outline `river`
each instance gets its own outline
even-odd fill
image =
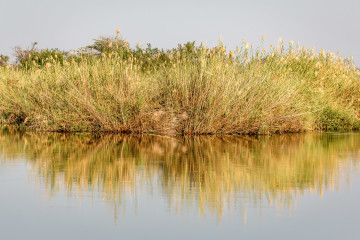
[[[5,128],[0,131],[0,239],[216,239],[360,239],[359,229],[360,223],[360,133],[322,133],[290,134],[271,136],[224,136],[180,137],[42,133],[20,132]]]

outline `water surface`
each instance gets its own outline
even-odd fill
[[[20,133],[5,129],[0,132],[0,239],[219,239],[253,239],[257,238],[292,239],[359,239],[360,213],[359,203],[360,199],[360,133],[293,134],[267,137],[211,137],[177,138],[158,136],[131,136],[76,134],[52,134]]]

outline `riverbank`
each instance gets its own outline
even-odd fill
[[[164,50],[138,47],[131,49],[125,41],[115,38],[107,42],[100,42],[103,48],[88,49],[59,60],[57,55],[47,57],[40,65],[35,57],[31,67],[0,67],[0,108],[1,120],[3,124],[19,126],[24,129],[43,131],[80,132],[117,132],[177,135],[214,134],[264,134],[307,131],[308,130],[355,130],[360,128],[360,74],[350,60],[344,60],[338,55],[322,51],[318,53],[290,43],[288,48],[281,39],[278,46],[271,46],[268,50],[250,47],[248,43],[243,43],[241,48],[229,52],[222,44],[212,48],[186,44],[174,49]],[[30,53],[27,60],[31,60]]]

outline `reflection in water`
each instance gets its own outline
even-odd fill
[[[98,192],[114,207],[115,213],[119,205],[124,204],[125,196],[133,196],[136,200],[138,192],[151,191],[155,188],[160,190],[159,195],[166,197],[169,207],[179,211],[193,206],[203,213],[210,211],[220,219],[225,208],[231,211],[241,211],[246,219],[246,206],[261,207],[265,204],[272,204],[280,208],[291,208],[297,198],[308,190],[322,195],[324,190],[334,190],[340,187],[340,176],[351,174],[357,167],[360,151],[360,134],[300,134],[276,136],[248,137],[213,137],[173,138],[157,136],[126,136],[110,135],[96,136],[84,134],[41,134],[12,132],[6,128],[0,134],[0,149],[5,161],[24,158],[30,163],[44,182],[47,190],[53,194],[60,187],[65,187],[69,193],[73,193],[86,191],[91,193]]]

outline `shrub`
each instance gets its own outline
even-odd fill
[[[117,37],[101,37],[98,39],[94,39],[94,43],[91,45],[85,47],[84,49],[88,51],[90,51],[94,53],[110,53],[117,52],[121,50],[125,50],[129,49],[129,43],[122,39]]]
[[[24,50],[19,47],[15,47],[15,54],[17,65],[18,67],[28,69],[36,67],[42,67],[47,65],[48,64],[58,63],[63,64],[66,57],[67,57],[68,53],[64,51],[60,51],[59,49],[38,49],[36,48],[37,42],[33,43],[33,44],[31,49]]]
[[[177,48],[165,50],[157,48],[153,48],[150,43],[146,44],[146,48],[141,48],[139,43],[135,48],[130,48],[130,44],[124,40],[117,37],[100,37],[99,39],[95,39],[93,44],[85,47],[84,50],[84,56],[99,56],[97,57],[113,55],[117,56],[119,59],[124,60],[132,59],[140,67],[143,72],[154,71],[162,67],[168,67],[172,66],[171,61],[172,59],[185,60],[195,63],[199,61],[200,51],[205,47],[195,45],[195,41],[183,44],[179,44]]]
[[[0,53],[0,67],[8,65],[9,57],[4,55],[1,55]]]
[[[358,124],[356,124],[357,121],[348,113],[343,110],[333,108],[329,106],[326,106],[321,112],[317,121],[317,125],[323,130],[329,131],[330,130],[350,130],[354,128],[358,128]]]

